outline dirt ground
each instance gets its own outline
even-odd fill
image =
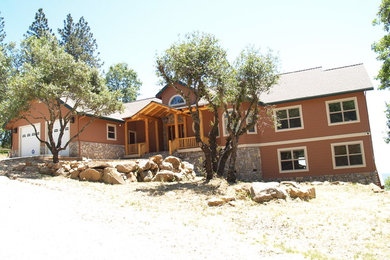
[[[243,194],[235,194],[238,199],[233,206],[207,207],[207,199],[235,191],[223,181],[217,179],[206,185],[202,180],[179,183],[134,183],[116,186],[99,183],[81,182],[62,177],[41,176],[13,179],[0,175],[0,259],[306,259],[390,259],[390,193],[373,193],[368,186],[357,184],[332,185],[328,184],[316,186],[317,198],[307,202],[299,200],[282,200],[261,204],[254,203]]]

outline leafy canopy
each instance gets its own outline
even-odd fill
[[[377,42],[372,45],[372,49],[378,54],[377,59],[382,62],[382,66],[378,73],[377,78],[380,82],[379,89],[390,89],[390,0],[382,0],[379,10],[377,14],[377,18],[373,22],[374,25],[382,25],[384,30],[386,34]],[[390,104],[387,104],[387,109],[386,113],[387,119],[387,125],[388,129],[386,142],[390,142]]]
[[[53,160],[58,151],[63,150],[79,133],[74,136],[65,144],[61,145],[61,140],[64,129],[74,115],[79,114],[86,114],[97,117],[106,115],[122,109],[122,103],[117,101],[119,94],[118,92],[112,92],[108,90],[103,79],[95,68],[91,68],[82,62],[78,62],[61,48],[54,36],[49,35],[39,38],[35,36],[28,38],[22,42],[19,55],[23,57],[24,62],[17,73],[12,76],[10,82],[9,87],[6,93],[7,97],[0,105],[2,112],[0,116],[0,121],[4,122],[12,120],[25,119],[32,125],[31,120],[45,120],[48,126],[48,141],[42,140],[37,136],[40,141],[46,144],[53,154]],[[32,102],[39,102],[46,106],[48,114],[38,110],[39,116],[33,114],[31,108]],[[52,135],[53,125],[58,118],[60,120],[61,132],[58,140],[54,140]],[[61,109],[63,102],[72,106],[65,114]],[[79,131],[84,131],[84,127]]]
[[[128,102],[135,101],[139,93],[140,87],[142,84],[138,78],[136,72],[128,67],[128,64],[124,63],[120,63],[110,66],[109,70],[106,75],[106,83],[110,91],[118,91],[122,93],[122,97],[120,98],[122,102]]]

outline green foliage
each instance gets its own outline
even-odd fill
[[[387,177],[384,182],[385,186],[386,191],[387,190],[390,190],[390,177]]]
[[[120,63],[110,66],[109,70],[106,75],[106,83],[110,91],[119,91],[122,93],[122,97],[119,99],[123,102],[128,102],[135,101],[139,93],[139,89],[142,84],[138,78],[137,79],[137,74],[134,70],[130,69],[126,63]]]
[[[10,148],[11,146],[11,131],[2,129],[0,129],[0,147],[3,148]]]
[[[52,30],[50,29],[48,25],[48,21],[44,13],[42,8],[39,8],[37,13],[35,15],[35,19],[33,23],[30,26],[25,36],[27,38],[32,37],[30,36],[35,36],[39,38],[52,34]]]
[[[373,22],[374,25],[382,25],[383,29],[386,33],[380,40],[372,45],[372,49],[378,54],[377,59],[382,62],[382,66],[376,78],[380,81],[380,85],[379,89],[390,89],[390,0],[382,0],[379,10],[377,14],[377,18]],[[386,142],[390,143],[390,107],[388,103],[386,112],[387,120],[388,131],[387,135]]]
[[[76,61],[83,61],[91,67],[100,67],[101,65],[100,59],[98,57],[96,40],[94,38],[90,28],[88,24],[82,16],[77,23],[74,23],[72,16],[68,14],[64,23],[64,29],[58,29],[60,36],[60,45],[64,47],[65,51],[74,57]]]
[[[19,72],[12,75],[6,94],[7,98],[0,103],[0,107],[3,111],[0,115],[0,122],[6,122],[17,119],[26,119],[32,126],[31,119],[41,119],[45,120],[48,126],[48,141],[42,140],[37,136],[40,141],[46,144],[53,154],[58,154],[58,151],[64,150],[67,146],[88,124],[84,127],[65,144],[61,145],[61,139],[65,128],[69,123],[72,117],[78,114],[87,114],[96,117],[103,116],[122,109],[122,103],[117,101],[119,93],[108,90],[103,79],[97,69],[88,67],[84,62],[78,62],[60,47],[55,37],[48,35],[45,37],[38,38],[34,36],[28,38],[22,42],[21,47],[20,54],[25,62],[19,69]],[[46,106],[49,115],[39,112],[40,116],[34,116],[31,112],[31,106],[33,102],[39,102]],[[60,132],[58,141],[53,139],[53,127],[54,123],[58,118],[60,121]],[[69,104],[72,108],[64,114],[61,110],[63,103]]]

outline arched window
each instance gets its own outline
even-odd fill
[[[172,106],[176,106],[185,105],[185,101],[183,97],[179,95],[176,95],[172,97],[171,98],[169,101],[169,105]]]

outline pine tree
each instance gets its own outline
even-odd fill
[[[68,14],[64,23],[64,28],[58,30],[61,38],[60,41],[60,45],[64,47],[66,52],[70,54],[74,57],[76,61],[81,61],[85,62],[88,66],[93,67],[101,67],[100,59],[98,57],[97,49],[97,45],[87,21],[85,21],[84,17],[81,17],[77,23],[75,24],[71,15],[72,14]]]
[[[41,7],[35,15],[35,19],[33,23],[30,26],[25,36],[26,36],[26,38],[33,36],[37,36],[35,37],[40,38],[43,36],[48,34],[52,34],[52,30],[50,29],[48,25],[48,21],[44,13],[42,8]]]

